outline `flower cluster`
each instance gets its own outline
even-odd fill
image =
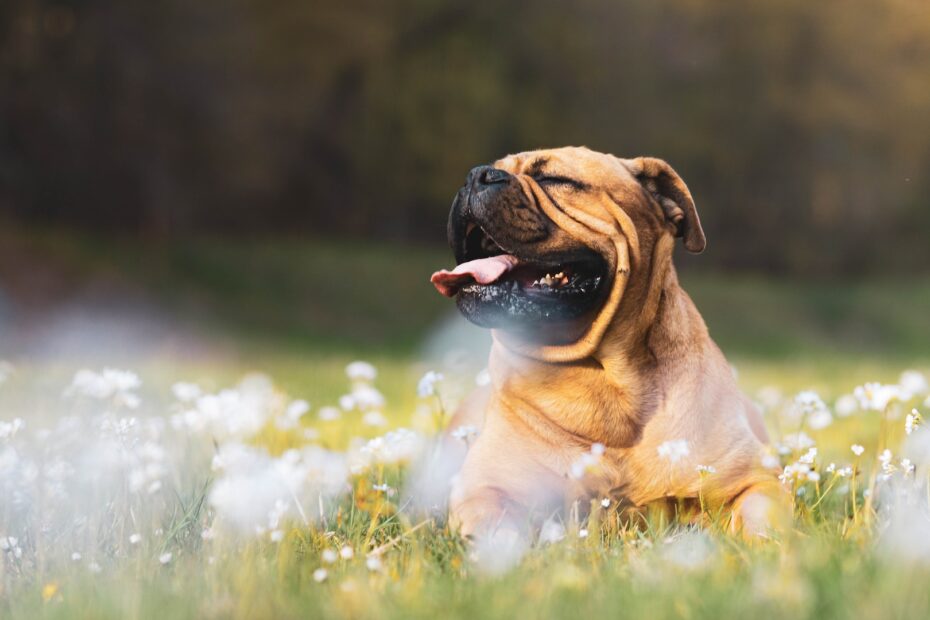
[[[689,441],[680,439],[665,441],[657,447],[657,452],[660,457],[667,460],[673,464],[690,455],[690,450]]]
[[[363,443],[350,451],[348,457],[351,470],[355,474],[360,473],[373,465],[394,465],[410,463],[420,455],[425,445],[425,438],[417,432],[403,428],[399,428]]]
[[[141,385],[141,380],[134,372],[110,368],[106,368],[99,372],[88,369],[81,370],[76,373],[70,386],[66,391],[66,395],[79,395],[103,401],[111,400],[116,404],[131,409],[137,408],[141,401],[139,397],[135,392]]]
[[[264,450],[239,443],[230,443],[222,446],[213,460],[213,468],[219,475],[208,498],[222,524],[230,524],[241,531],[254,531],[261,534],[269,530],[273,538],[279,535],[281,522],[286,518],[307,520],[305,505],[313,505],[325,498],[330,498],[347,491],[348,467],[345,456],[316,446],[288,450],[279,457],[272,457]]]
[[[370,363],[362,361],[356,361],[347,365],[346,374],[350,381],[351,387],[350,392],[339,398],[339,405],[343,412],[356,411],[362,413],[362,422],[368,426],[377,427],[387,426],[387,420],[382,412],[386,402],[383,396],[374,386],[374,382],[377,377],[377,371]],[[321,419],[338,419],[337,410],[326,408],[325,412],[321,410]]]
[[[858,487],[836,482],[846,479],[855,482],[859,473],[858,467],[867,451],[863,445],[855,443],[849,448],[857,460],[855,465],[831,462],[824,467],[819,462],[819,453],[815,437],[834,422],[855,415],[878,415],[885,423],[897,420],[903,407],[916,402],[930,391],[926,377],[918,371],[910,370],[902,373],[897,384],[867,383],[857,387],[852,392],[837,399],[832,410],[817,393],[809,390],[796,395],[789,406],[783,406],[779,392],[769,388],[758,396],[769,416],[776,416],[775,425],[801,428],[776,440],[777,453],[784,459],[779,479],[802,496],[809,493],[804,483],[821,483],[821,474],[830,474],[825,488],[816,487],[815,494],[818,504],[824,495],[835,489],[837,493],[846,494]],[[902,481],[915,478],[919,462],[930,464],[930,440],[926,454],[915,457],[896,458],[890,448],[882,446],[884,437],[879,440],[880,449],[872,453],[871,462],[877,472],[872,484],[858,486],[863,498],[870,498],[877,492],[883,495],[898,493]],[[910,446],[920,443],[909,439],[921,435],[922,416],[915,406],[905,417],[903,430]],[[852,498],[852,502],[863,501]]]
[[[595,471],[598,466],[605,451],[605,446],[600,443],[595,443],[591,445],[589,452],[584,453],[572,463],[570,470],[571,477],[577,479],[581,479],[587,474]]]
[[[355,361],[344,368],[351,388],[337,402],[315,410],[308,401],[287,395],[264,375],[252,374],[227,389],[206,389],[193,382],[177,382],[159,398],[134,372],[110,368],[78,371],[64,391],[63,415],[7,416],[0,420],[0,497],[4,497],[0,526],[0,561],[11,576],[38,570],[40,553],[59,552],[65,563],[99,574],[126,557],[144,558],[159,570],[173,570],[190,550],[176,543],[183,534],[208,550],[226,541],[258,540],[272,550],[298,537],[294,528],[314,531],[321,556],[311,579],[322,582],[340,573],[344,564],[363,561],[372,578],[384,577],[384,548],[333,531],[348,512],[366,511],[375,532],[379,516],[406,511],[417,492],[414,463],[442,474],[445,493],[455,472],[437,457],[437,446],[471,445],[481,434],[472,424],[447,429],[451,442],[432,442],[426,431],[407,428],[372,430],[387,425],[385,398],[375,386],[379,372],[368,362]],[[908,370],[895,385],[868,383],[830,404],[810,389],[788,398],[771,388],[758,396],[774,428],[784,429],[761,464],[774,470],[800,503],[846,502],[853,514],[868,507],[888,523],[920,533],[930,467],[930,428],[923,426],[919,400],[929,392],[925,376]],[[651,447],[671,478],[688,480],[705,492],[728,473],[720,462],[703,462],[703,453],[682,437]],[[682,570],[698,570],[715,551],[701,532],[671,535],[659,555]],[[592,523],[547,515],[536,541],[542,545],[591,544],[601,538]],[[490,570],[512,566],[526,549],[527,542],[501,536],[477,542],[472,553]],[[594,442],[567,465],[566,477],[576,481],[597,474],[614,453]],[[440,372],[429,371],[416,385],[423,404],[439,407]],[[600,499],[598,518],[607,520],[623,506],[620,495]],[[851,432],[840,455],[829,435],[845,425]],[[858,429],[879,427],[877,417],[894,431],[876,440]],[[12,367],[0,365],[0,384],[13,376]],[[445,499],[431,497],[420,506],[445,505]],[[855,416],[871,416],[870,425],[860,424]],[[441,383],[443,400],[449,398],[448,383]],[[22,383],[20,374],[3,389]],[[909,412],[902,421],[891,414]],[[889,549],[901,542],[889,537]],[[639,549],[651,542],[629,543]]]

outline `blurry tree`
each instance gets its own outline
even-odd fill
[[[828,273],[924,269],[930,259],[930,3],[923,0],[789,0],[722,3],[705,0],[606,0],[486,2],[455,0],[354,0],[334,4],[293,0],[6,0],[0,7],[0,211],[22,219],[157,235],[200,233],[301,232],[441,241],[448,203],[470,167],[516,150],[580,143],[622,155],[655,154],[670,161],[694,190],[711,243],[704,260],[728,267]]]

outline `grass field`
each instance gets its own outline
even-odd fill
[[[449,305],[424,283],[430,271],[450,261],[441,249],[298,241],[154,243],[21,231],[0,241],[0,358],[10,361],[0,372],[0,616],[17,618],[334,617],[529,617],[604,616],[674,618],[735,617],[839,617],[924,618],[930,616],[930,448],[925,427],[906,434],[906,414],[930,409],[918,374],[900,375],[907,368],[930,369],[930,278],[854,282],[799,282],[700,273],[699,258],[682,277],[748,392],[763,402],[795,502],[795,525],[775,540],[750,545],[724,533],[724,515],[710,514],[702,530],[656,518],[635,527],[618,520],[611,505],[594,504],[590,521],[555,520],[510,570],[499,573],[490,550],[471,548],[445,526],[442,513],[411,505],[411,472],[428,451],[441,406],[450,409],[481,368],[486,336],[447,316]],[[436,394],[417,394],[417,380],[430,368],[444,372]],[[851,398],[853,389],[873,380],[899,388],[870,388]],[[377,377],[364,365],[346,366],[358,358],[373,363]],[[128,369],[129,373],[101,372],[107,365]],[[411,431],[384,436],[400,426]]]

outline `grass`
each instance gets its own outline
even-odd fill
[[[215,476],[204,463],[212,448],[210,437],[191,435],[176,457],[185,475],[172,480],[165,495],[139,499],[118,491],[107,507],[80,503],[74,512],[100,521],[90,539],[85,527],[49,541],[20,535],[21,545],[37,559],[19,564],[7,555],[0,608],[10,618],[309,617],[423,618],[516,617],[562,618],[580,614],[686,618],[762,616],[767,618],[862,617],[923,618],[930,612],[930,558],[901,556],[881,531],[904,526],[877,514],[871,523],[863,517],[865,501],[862,491],[875,462],[879,413],[860,412],[819,431],[808,430],[822,449],[815,466],[823,475],[821,484],[799,483],[807,494],[797,497],[794,526],[774,541],[750,544],[727,534],[724,515],[711,513],[702,531],[656,517],[635,528],[595,504],[590,522],[567,521],[564,541],[532,548],[515,569],[498,576],[487,575],[471,562],[467,546],[438,517],[397,511],[400,501],[371,494],[371,483],[382,480],[401,487],[407,465],[372,468],[352,477],[352,493],[326,505],[326,522],[289,520],[281,542],[272,542],[267,535],[221,533],[207,541],[200,536],[206,526],[220,531],[222,518],[209,502],[203,485]],[[848,446],[855,441],[865,445],[856,494],[838,493],[825,469],[828,462],[854,463]],[[304,425],[323,429],[322,443],[333,446],[351,436],[376,434],[359,423],[355,413],[335,423],[307,420]],[[295,431],[281,432],[268,427],[249,441],[279,453],[282,442],[302,443]],[[4,394],[47,390],[47,383],[27,370],[12,377]],[[328,564],[321,555],[350,545],[356,557]],[[146,401],[157,410],[174,411],[165,398],[146,392]],[[366,552],[383,548],[379,570],[366,568]],[[889,437],[898,457],[903,421],[898,418]],[[32,423],[38,426],[62,410],[60,399]],[[68,411],[82,415],[100,406],[91,400]],[[127,542],[132,531],[144,534],[139,546]],[[786,413],[777,407],[768,413],[771,423]],[[329,572],[319,584],[313,575],[322,566]],[[411,423],[403,412],[392,409],[393,419]],[[69,560],[73,548],[83,551],[81,561]],[[849,384],[836,384],[832,393],[845,392]],[[172,552],[171,562],[160,564],[158,557]],[[577,535],[582,526],[591,530],[587,539]],[[91,559],[100,565],[99,573],[88,569]],[[918,471],[926,486],[927,464]],[[164,436],[166,445],[178,439],[174,434]],[[783,457],[792,462],[803,450]],[[913,535],[927,536],[925,526]],[[49,524],[59,524],[51,511]]]
[[[894,517],[887,494],[869,514],[863,492],[877,464],[881,412],[860,412],[819,430],[807,429],[820,450],[814,465],[822,480],[797,483],[794,525],[776,540],[751,545],[725,533],[725,515],[710,514],[702,531],[656,517],[634,528],[595,504],[590,522],[566,520],[564,541],[533,546],[514,569],[493,577],[470,560],[472,550],[445,526],[442,516],[399,510],[402,500],[372,490],[377,482],[401,488],[411,469],[407,462],[372,465],[349,477],[352,492],[331,497],[307,522],[292,513],[280,526],[284,540],[229,529],[209,494],[225,473],[210,468],[218,435],[165,428],[157,440],[167,453],[163,488],[152,496],[127,491],[121,467],[95,469],[91,459],[103,419],[170,417],[181,410],[167,390],[175,380],[195,381],[211,393],[233,384],[242,373],[258,369],[275,378],[274,415],[294,397],[311,401],[311,411],[296,429],[280,430],[268,418],[259,433],[235,438],[279,456],[286,448],[314,442],[341,453],[352,450],[352,437],[371,438],[385,431],[361,424],[361,412],[345,413],[339,421],[321,423],[314,414],[346,393],[345,364],[359,357],[375,363],[390,425],[429,429],[437,401],[416,397],[416,380],[427,367],[444,369],[443,400],[451,407],[478,367],[485,336],[444,319],[449,306],[424,283],[431,269],[449,262],[442,249],[283,240],[142,243],[22,230],[1,241],[17,261],[0,269],[14,308],[93,302],[108,313],[122,312],[119,300],[135,299],[129,310],[156,307],[172,329],[206,344],[197,347],[120,349],[101,330],[97,348],[79,348],[60,355],[36,354],[21,337],[20,348],[0,351],[17,369],[0,389],[0,422],[22,416],[27,426],[15,438],[0,441],[0,536],[17,536],[23,557],[4,551],[0,575],[0,618],[304,617],[427,618],[598,617],[924,618],[930,616],[930,527]],[[803,423],[791,416],[791,396],[800,389],[816,389],[828,403],[866,381],[894,382],[905,367],[927,368],[930,357],[930,279],[826,283],[703,274],[693,269],[681,277],[750,394],[774,385],[784,397],[766,416],[777,440]],[[110,401],[61,397],[77,367],[126,364],[142,376],[143,411],[129,412]],[[58,456],[80,466],[68,486],[70,500],[57,504],[26,471],[10,469],[10,449],[46,468]],[[857,487],[847,492],[825,471],[829,463],[857,465]],[[53,293],[32,290],[14,271],[33,268],[47,274]],[[888,421],[888,441],[896,460],[904,455],[903,417]],[[355,557],[326,563],[323,553],[351,546]],[[64,415],[83,419],[80,433],[54,426]],[[380,548],[378,570],[366,567],[366,554]],[[465,363],[444,356],[452,347],[466,350]],[[918,463],[916,479],[926,486],[929,463]],[[852,442],[866,446],[860,461],[848,450]],[[781,456],[789,464],[804,454],[799,450]],[[306,440],[304,429],[317,429],[320,438]],[[322,566],[329,572],[321,583],[313,575]],[[139,544],[128,542],[132,532],[143,534]],[[52,429],[40,442],[36,431]]]

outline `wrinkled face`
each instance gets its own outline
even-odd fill
[[[624,284],[632,261],[638,259],[641,228],[657,234],[682,234],[682,210],[662,192],[669,179],[641,164],[643,159],[626,160],[580,148],[570,147],[522,153],[471,170],[453,202],[447,232],[457,265],[454,270],[437,272],[432,280],[441,293],[455,297],[459,309],[471,321],[483,327],[499,328],[540,344],[565,345],[583,337],[601,313],[616,309],[618,285]]]

